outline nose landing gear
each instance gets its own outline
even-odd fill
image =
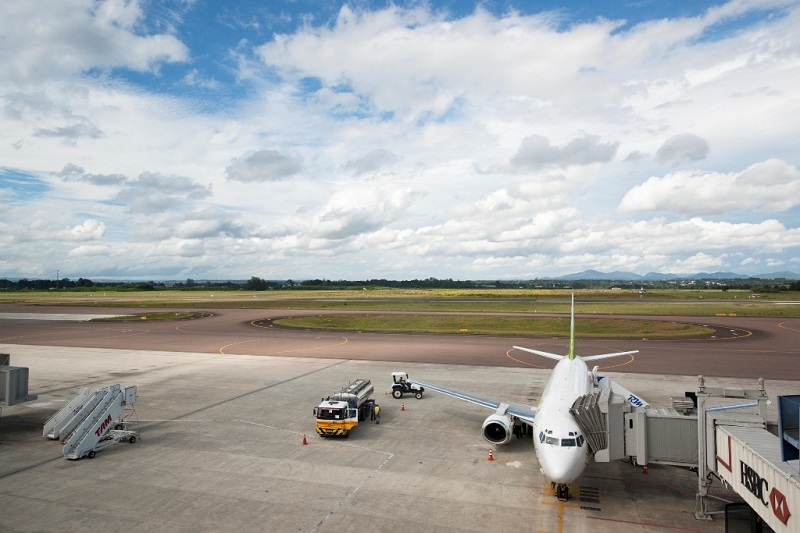
[[[569,486],[566,484],[551,482],[551,488],[555,489],[556,496],[559,501],[568,501],[570,497],[569,492]]]

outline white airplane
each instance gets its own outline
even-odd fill
[[[513,348],[558,360],[543,391],[538,407],[504,402],[470,394],[415,380],[411,381],[431,390],[495,410],[483,423],[482,432],[485,439],[495,445],[506,444],[511,440],[515,419],[533,427],[533,444],[542,472],[554,486],[559,500],[567,500],[569,496],[568,484],[576,480],[582,473],[592,458],[587,442],[569,410],[577,398],[591,393],[597,379],[596,368],[590,372],[585,362],[613,357],[635,354],[638,350],[581,357],[575,354],[574,295],[572,301],[569,348],[568,354],[564,356],[517,346]],[[640,399],[631,394],[627,401],[643,403]]]

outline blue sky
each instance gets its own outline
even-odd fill
[[[800,270],[800,120],[800,3],[786,0],[667,2],[399,2],[264,1],[5,0],[0,11],[0,276],[145,279],[423,278],[510,279],[556,276],[584,270],[677,273],[729,271],[747,274]]]

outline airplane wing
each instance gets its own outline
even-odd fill
[[[536,408],[532,406],[521,404],[503,402],[490,398],[478,395],[467,393],[444,387],[427,383],[413,379],[408,381],[428,389],[433,390],[452,397],[491,409],[496,410],[502,405],[509,405],[505,412],[518,418],[529,424],[532,424],[536,414]]]

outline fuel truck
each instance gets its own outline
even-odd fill
[[[322,400],[318,407],[313,410],[316,418],[316,430],[319,435],[324,437],[331,436],[339,436],[348,437],[351,430],[368,417],[375,401],[371,399],[374,389],[369,379],[357,379],[341,390]]]

